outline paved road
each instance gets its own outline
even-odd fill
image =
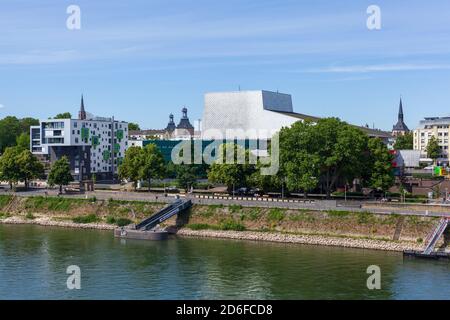
[[[312,203],[280,202],[240,200],[235,199],[231,200],[225,199],[202,199],[198,198],[193,195],[186,195],[196,204],[215,205],[219,204],[228,205],[233,204],[248,207],[265,207],[276,208],[299,209],[324,210],[353,211],[351,212],[367,212],[381,214],[415,215],[419,216],[450,217],[450,206],[449,213],[426,212],[426,207],[422,210],[407,207],[391,208],[360,208],[359,205],[361,202],[354,201],[336,206],[334,202],[317,200]],[[86,198],[95,197],[99,200],[107,200],[109,199],[130,201],[147,201],[165,203],[172,202],[176,195],[170,195],[166,196],[163,194],[139,192],[105,191],[96,191],[94,192],[87,192],[84,194],[64,194],[63,197],[76,198]],[[46,190],[42,189],[37,189],[24,192],[20,192],[14,193],[19,196],[41,196],[46,194]],[[57,196],[57,190],[52,190],[48,191],[48,196]]]

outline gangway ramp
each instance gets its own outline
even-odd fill
[[[137,224],[135,228],[137,230],[145,231],[150,230],[154,228],[159,224],[175,215],[188,209],[192,206],[191,200],[181,199],[177,199],[177,200],[164,208],[150,217]]]
[[[443,234],[447,228],[449,223],[449,218],[442,218],[433,232],[428,236],[425,249],[422,253],[428,255],[432,252],[433,252],[437,242]]]
[[[141,222],[135,226],[131,225],[126,227],[116,228],[114,231],[114,236],[119,238],[126,239],[153,240],[164,240],[168,238],[169,231],[156,228],[159,224],[174,216],[175,215],[180,214],[189,209],[192,205],[191,200],[177,199],[172,203]]]

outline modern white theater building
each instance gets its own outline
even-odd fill
[[[297,121],[309,120],[315,122],[321,118],[294,112],[291,95],[277,92],[273,92],[261,90],[256,91],[242,91],[209,93],[205,93],[204,110],[202,128],[202,137],[204,140],[211,139],[218,139],[220,134],[225,139],[227,130],[242,130],[245,132],[257,132],[257,136],[249,136],[245,138],[251,139],[264,138],[270,139],[273,131],[279,131],[281,128],[290,126]],[[391,137],[391,133],[365,127],[358,127],[372,137],[378,137],[386,141]]]

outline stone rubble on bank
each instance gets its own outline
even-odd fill
[[[24,219],[20,217],[11,217],[0,220],[0,224],[30,224],[44,226],[52,226],[70,228],[92,229],[103,230],[114,230],[116,226],[107,224],[101,223],[81,224],[68,221],[56,221],[46,218]]]
[[[267,241],[271,242],[303,244],[327,246],[334,246],[348,248],[357,248],[401,252],[405,250],[420,250],[423,248],[414,243],[394,242],[380,240],[364,239],[344,238],[328,236],[310,235],[297,235],[277,233],[244,231],[227,231],[205,230],[200,230],[182,229],[178,231],[177,235],[182,236],[216,238],[242,240]]]

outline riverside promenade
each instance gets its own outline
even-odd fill
[[[191,194],[182,194],[178,196],[190,199],[193,204],[206,205],[239,205],[245,207],[259,207],[280,208],[298,210],[308,210],[325,211],[329,210],[359,212],[366,212],[380,214],[415,215],[419,216],[442,217],[450,217],[450,205],[440,204],[407,204],[390,202],[386,203],[371,201],[346,201],[330,200],[290,199],[280,199],[243,197],[219,196],[207,196]],[[168,203],[173,201],[175,194],[170,194],[166,195],[162,193],[145,192],[108,191],[100,190],[92,192],[86,192],[83,194],[66,194],[60,195],[61,197],[76,198],[90,198],[94,197],[99,200],[107,200],[112,199],[126,201],[148,201],[153,202]],[[36,189],[28,191],[21,191],[10,194],[24,197],[31,196],[57,196],[57,190]],[[4,189],[0,194],[9,194],[8,190]]]

